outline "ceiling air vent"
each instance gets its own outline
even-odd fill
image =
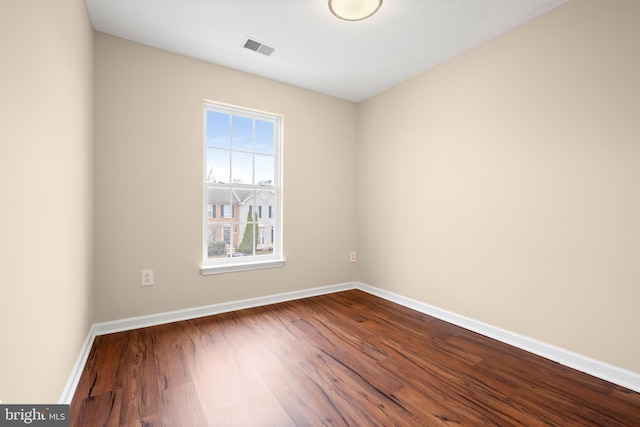
[[[270,56],[275,50],[276,49],[272,47],[261,43],[251,39],[247,39],[244,45],[245,48],[258,52],[267,56]]]

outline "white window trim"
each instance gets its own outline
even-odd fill
[[[278,139],[274,147],[274,153],[277,165],[274,178],[275,185],[279,190],[273,210],[279,232],[275,235],[274,255],[262,255],[258,257],[244,257],[209,260],[207,242],[205,235],[208,227],[207,196],[208,187],[203,179],[203,229],[202,233],[203,253],[203,263],[200,268],[202,276],[208,275],[282,267],[286,264],[282,254],[283,250],[282,229],[282,192],[282,139],[283,117],[279,115],[205,100],[203,111],[204,121],[203,166],[204,176],[206,176],[207,158],[207,139],[206,133],[207,119],[207,106],[213,107],[217,110],[225,110],[231,114],[239,114],[245,116],[254,116],[254,118],[277,118],[279,123],[277,131]]]
[[[203,265],[201,268],[201,273],[203,276],[217,274],[263,269],[284,267],[285,263],[285,259],[274,259],[272,260],[259,261],[232,263],[225,265]]]

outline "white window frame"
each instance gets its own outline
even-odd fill
[[[283,116],[209,101],[205,101],[203,111],[203,133],[204,137],[203,150],[204,155],[203,162],[203,229],[202,237],[203,251],[203,262],[201,266],[201,274],[206,275],[268,268],[283,267],[285,262],[283,255],[282,228],[282,141]],[[212,111],[259,120],[274,122],[274,181],[268,183],[268,189],[274,192],[273,218],[271,218],[275,229],[272,254],[237,257],[231,257],[208,259],[208,228],[209,224],[208,205],[208,188],[231,188],[237,185],[233,183],[207,183],[208,172],[207,167],[207,111]],[[266,188],[258,184],[241,184],[245,187],[253,187],[258,190],[262,190]]]

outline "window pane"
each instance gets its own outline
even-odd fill
[[[212,210],[217,211],[218,215],[214,214],[213,219],[219,219],[223,216],[221,211],[223,206],[232,204],[232,192],[228,189],[212,188],[208,188],[207,193],[207,204],[211,206],[212,204]]]
[[[224,239],[224,227],[218,224],[213,224],[209,223],[207,230],[208,234],[207,241],[207,256],[209,259],[222,258],[226,258],[228,245]]]
[[[275,202],[275,196],[273,190],[259,190],[256,195],[256,199],[255,203],[258,207],[254,212],[262,213],[261,218],[259,215],[258,221],[261,222],[269,220],[272,216],[272,206]]]
[[[229,156],[230,152],[226,150],[207,148],[206,183],[230,183],[230,158]]]
[[[274,185],[274,157],[269,155],[263,155],[255,154],[255,184],[264,185]]]
[[[253,256],[255,251],[255,235],[257,228],[256,223],[252,222],[241,222],[239,226],[239,243],[237,249],[237,251],[245,256]]]
[[[275,233],[275,222],[260,222],[258,225],[258,241],[256,247],[256,255],[269,255],[273,254],[274,241]]]
[[[238,233],[239,226],[236,222],[232,227],[232,241],[231,245],[234,249],[234,252],[237,252],[238,245],[240,240],[238,239],[242,236]]]
[[[207,256],[209,259],[226,258],[232,242],[231,223],[232,219],[226,218],[228,212],[232,212],[230,208],[232,194],[229,189],[207,188],[207,195],[208,214],[207,223]]]
[[[256,195],[256,206],[258,206],[257,211],[262,210],[262,216],[258,218],[258,231],[256,249],[256,255],[269,255],[273,254],[275,231],[274,212],[272,210],[275,204],[275,190],[260,190]]]
[[[255,122],[255,152],[270,154],[274,154],[274,125],[272,122],[268,122],[257,120]]]
[[[240,204],[240,214],[239,219],[244,221],[247,217],[248,206],[254,204],[255,194],[255,190],[251,188],[233,188],[233,194],[235,199],[235,203]]]
[[[236,150],[253,152],[253,119],[237,116],[232,116],[232,149]]]
[[[253,184],[253,154],[249,153],[237,152],[233,151],[232,154],[232,183],[237,184]]]
[[[229,136],[230,126],[230,118],[229,114],[220,113],[211,111],[207,111],[207,121],[206,125],[207,133],[207,145],[212,147],[229,148],[230,140]]]

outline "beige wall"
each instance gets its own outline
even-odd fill
[[[3,0],[0,7],[0,192],[2,199],[0,214],[0,381],[0,400],[4,403],[57,403],[91,324],[92,207],[91,199],[92,177],[92,31],[83,1]]]
[[[340,283],[356,279],[357,265],[348,263],[348,252],[356,246],[355,155],[357,105],[109,36],[98,32],[95,36],[95,261],[96,301],[95,320],[99,322]],[[287,261],[284,268],[206,276],[200,276],[202,227],[203,99],[222,102],[284,115],[284,254]],[[140,269],[154,269],[156,285],[144,288],[140,287]]]
[[[633,0],[576,0],[447,62],[359,105],[358,178],[359,242],[361,281],[566,349],[640,373],[640,341],[638,337],[640,289],[640,54],[640,2]],[[405,213],[408,206],[408,215],[389,220],[387,212]]]

